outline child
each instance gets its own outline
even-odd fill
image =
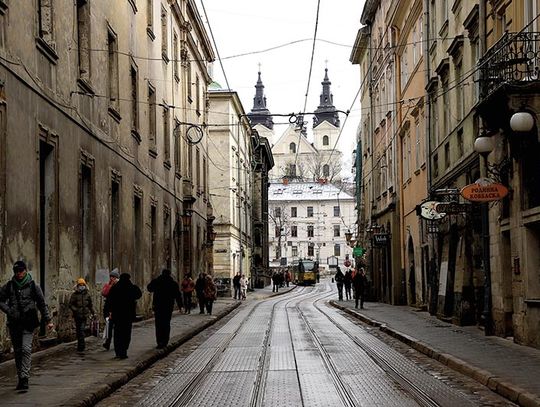
[[[70,299],[69,306],[73,314],[76,326],[77,346],[77,351],[82,353],[85,349],[85,332],[87,320],[90,317],[94,318],[95,314],[93,309],[92,302],[85,280],[82,278],[78,278],[75,290],[72,294]]]

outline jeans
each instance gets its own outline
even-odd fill
[[[352,299],[351,292],[351,285],[349,284],[345,284],[345,292],[346,300],[348,300]]]
[[[234,289],[234,299],[241,299],[241,290],[240,286],[235,286]]]
[[[339,301],[342,301],[343,299],[343,283],[337,282],[338,296]]]
[[[186,313],[190,313],[190,312],[192,305],[191,301],[192,293],[190,292],[185,292],[184,291],[183,296],[184,309]]]
[[[210,315],[212,314],[213,300],[206,300],[205,304],[206,306],[207,313]]]
[[[30,375],[33,332],[25,330],[24,328],[16,326],[17,327],[9,327],[10,335],[14,351],[16,367],[18,376],[21,379],[28,379]]]

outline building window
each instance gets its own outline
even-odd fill
[[[163,111],[163,134],[164,150],[163,148],[164,155],[164,159],[166,163],[170,164],[170,111],[168,107],[165,107]],[[168,106],[167,103],[164,103],[165,106]]]
[[[167,64],[169,60],[168,55],[168,27],[167,12],[166,10],[163,6],[161,9],[161,23],[162,57],[163,59]]]
[[[340,225],[333,225],[333,236],[336,237],[340,237]]]
[[[200,192],[201,188],[200,168],[200,150],[197,146],[196,150],[195,163],[196,169],[195,167],[196,175],[196,184],[198,192]]]
[[[291,217],[297,217],[297,207],[291,207]]]
[[[464,117],[464,105],[465,101],[463,93],[462,73],[462,65],[461,61],[455,65],[455,75],[456,97],[456,107],[457,119],[459,123]]]
[[[147,28],[151,30],[153,30],[153,0],[147,0]]]
[[[131,96],[131,127],[132,131],[138,132],[139,124],[138,98],[138,74],[137,69],[135,65],[131,64],[130,69],[130,74]]]
[[[313,217],[313,208],[312,206],[308,206],[307,209],[307,217]]]
[[[179,50],[178,35],[174,31],[173,38],[173,71],[175,79],[178,83],[179,79],[179,67],[178,63],[179,55]]]
[[[179,121],[175,118],[175,126],[173,132],[174,145],[175,163],[175,172],[179,175],[180,175],[181,169],[181,147],[180,131],[178,130],[180,125]]]
[[[93,208],[92,170],[91,168],[83,164],[81,165],[80,182],[80,225],[81,229],[80,236],[80,242],[81,246],[80,255],[82,275],[87,276],[92,275],[93,267],[92,268],[94,254],[93,251],[94,233]]]
[[[291,226],[291,237],[297,237],[298,235],[298,229],[296,225],[292,225],[294,226]]]
[[[150,212],[150,250],[151,270],[156,270],[157,268],[158,257],[157,246],[157,211],[155,205],[151,205]]]
[[[53,22],[54,18],[53,11],[53,4],[54,0],[38,0],[38,11],[39,33],[39,37],[51,47],[54,49],[55,48],[53,32]]]
[[[192,81],[191,62],[187,60],[186,73],[186,81],[187,97],[189,102],[192,103]]]
[[[432,171],[433,169],[433,174],[435,178],[439,176],[439,168],[438,155],[437,153],[433,155],[433,166]]]
[[[274,214],[275,218],[280,218],[281,216],[281,209],[280,207],[276,207],[275,209],[274,207]]]
[[[334,247],[334,256],[340,256],[341,254],[341,248],[340,244],[335,244]]]
[[[419,169],[421,164],[421,159],[420,140],[420,125],[418,120],[415,120],[415,169]]]
[[[308,225],[307,228],[307,237],[314,237],[314,226],[312,225]]]
[[[460,129],[457,133],[457,143],[458,157],[463,157],[464,152],[463,137],[463,129]]]
[[[444,147],[444,151],[445,157],[444,155],[445,163],[445,169],[447,169],[449,168],[451,163],[450,150],[450,146],[449,142],[447,142]]]
[[[340,215],[340,206],[335,206],[333,207],[334,217],[339,217]]]
[[[115,34],[110,30],[108,30],[108,86],[109,108],[115,109],[118,113],[119,105],[119,96],[118,73],[118,67],[117,38]]]
[[[326,135],[324,135],[323,138],[323,146],[329,146],[329,137]]]
[[[90,72],[90,9],[88,1],[84,0],[79,0],[76,2],[77,24],[77,31],[78,53],[79,77],[84,80],[89,80]]]
[[[111,195],[110,207],[111,211],[110,220],[110,260],[109,264],[111,270],[120,265],[120,247],[119,249],[120,241],[120,183],[116,181],[111,181]]]
[[[196,91],[195,97],[196,97],[196,112],[199,116],[201,114],[200,111],[200,96],[201,98],[200,91],[200,80],[198,75],[196,75],[195,87],[196,87],[195,91]]]
[[[166,268],[171,269],[172,267],[171,244],[171,222],[170,209],[167,207],[165,207],[163,213],[163,223],[164,245],[164,253]]]
[[[157,150],[156,149],[156,93],[154,88],[149,83],[148,90],[148,107],[149,111],[148,120],[148,126],[149,148],[154,154]]]
[[[291,153],[296,153],[296,144],[293,142],[291,142],[289,146],[290,152]]]
[[[205,157],[203,155],[203,165],[202,169],[203,173],[203,192],[206,197],[206,195],[208,190],[207,177],[207,161]]]
[[[314,255],[314,247],[311,243],[309,246],[308,244],[308,250],[307,254],[309,257],[313,257]]]
[[[292,246],[292,256],[294,257],[298,256],[298,247],[296,246]]]
[[[329,165],[328,164],[324,164],[326,165],[323,165],[323,176],[325,177],[329,177],[330,175]]]

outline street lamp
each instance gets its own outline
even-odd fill
[[[353,233],[349,230],[346,233],[345,231],[345,235],[347,243],[351,243],[350,242],[352,238]]]
[[[535,121],[533,115],[526,111],[521,111],[514,113],[510,119],[510,125],[511,129],[515,132],[528,132],[532,130],[534,126]]]
[[[489,220],[489,202],[480,202],[481,208],[482,240],[483,246],[483,253],[484,283],[484,308],[482,314],[484,322],[484,329],[485,335],[494,335],[494,329],[491,314],[491,282],[490,259]],[[487,176],[488,168],[487,156],[493,151],[494,146],[492,138],[482,135],[475,140],[474,147],[475,151],[482,155],[484,164],[484,172]]]

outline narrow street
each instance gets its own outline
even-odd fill
[[[395,348],[387,344],[390,340],[371,333],[369,328],[327,304],[335,295],[335,286],[326,282],[313,287],[300,287],[285,295],[258,302],[247,302],[226,321],[195,338],[97,405],[102,406],[130,405],[151,406],[319,406],[466,406],[481,405],[500,406],[513,404],[491,392],[486,388],[432,361],[402,345]]]

